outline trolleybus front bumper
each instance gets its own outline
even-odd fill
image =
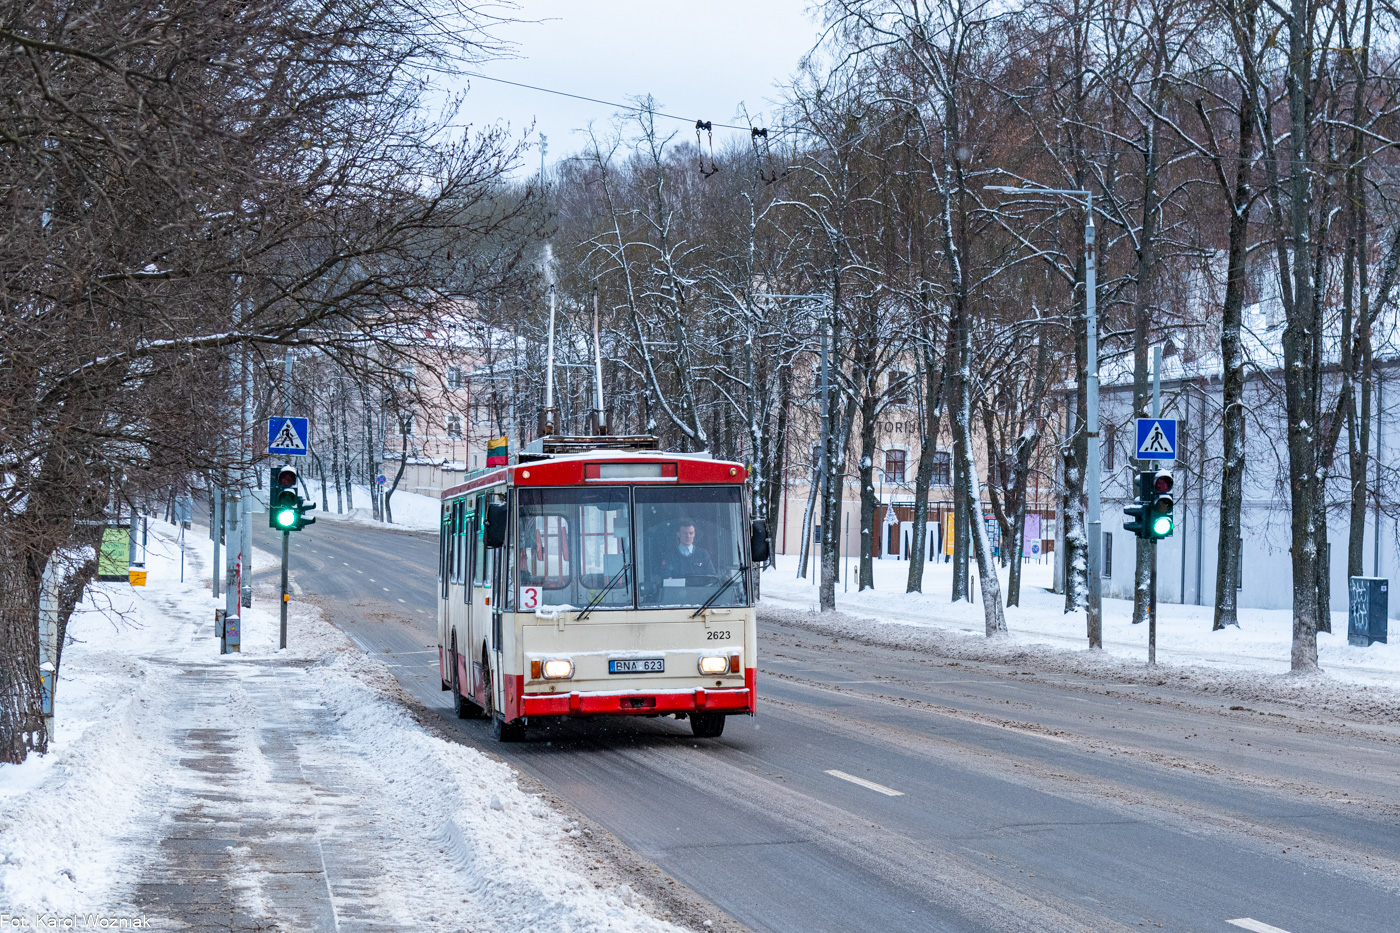
[[[650,715],[700,711],[744,714],[754,712],[756,675],[755,668],[746,668],[745,673],[745,686],[732,688],[702,687],[681,691],[671,689],[655,692],[637,691],[615,692],[580,692],[544,694],[524,694],[524,676],[513,677],[515,688],[508,700],[506,719],[578,715]]]

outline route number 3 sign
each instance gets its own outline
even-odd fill
[[[542,588],[539,586],[522,586],[520,589],[520,608],[525,611],[535,610],[541,607],[542,603]]]

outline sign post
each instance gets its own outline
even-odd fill
[[[1154,347],[1152,418],[1136,418],[1137,458],[1141,461],[1175,460],[1177,453],[1177,420],[1160,418],[1160,383],[1161,347]],[[1148,666],[1156,666],[1157,604],[1157,534],[1148,534],[1151,548],[1148,619],[1149,623],[1148,642]],[[1151,522],[1154,518],[1144,512],[1144,522]],[[1153,468],[1158,466],[1154,461]]]
[[[289,543],[290,531],[285,528],[282,532],[282,538],[280,604],[279,649],[285,649],[287,645],[287,625],[289,594],[288,563],[289,559]]]

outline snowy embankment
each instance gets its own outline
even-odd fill
[[[679,929],[655,917],[647,901],[598,865],[577,825],[546,798],[521,786],[514,770],[472,748],[440,738],[418,724],[400,687],[380,662],[362,653],[310,605],[293,603],[288,651],[278,653],[276,599],[260,592],[255,609],[244,610],[243,653],[220,657],[211,626],[214,607],[207,584],[210,543],[191,532],[182,584],[178,548],[168,525],[154,525],[148,562],[149,587],[100,583],[72,619],[58,687],[56,736],[49,752],[18,765],[0,765],[0,915],[37,922],[40,916],[138,917],[145,912],[139,885],[165,881],[162,844],[193,825],[231,819],[229,832],[238,835],[240,813],[261,809],[261,818],[308,825],[323,850],[364,851],[380,868],[359,893],[399,929],[487,930],[670,931]],[[222,786],[221,776],[202,773],[190,750],[190,735],[218,730],[237,761],[226,812],[180,809],[201,782]],[[277,924],[277,868],[240,857],[238,876],[218,882],[241,912]],[[311,801],[285,780],[285,765],[299,754],[316,755],[316,766],[345,778],[354,800],[313,790]],[[280,700],[267,707],[268,677],[278,678]],[[344,818],[351,812],[372,812],[372,820]]]
[[[345,496],[343,488],[340,504],[343,511],[337,513],[337,497],[335,487],[331,485],[325,498],[326,509],[322,509],[321,483],[308,477],[305,481],[318,510],[311,514],[316,518],[350,522],[384,528],[396,528],[415,531],[437,531],[440,519],[440,503],[438,499],[422,494],[399,490],[389,498],[393,520],[391,524],[374,519],[369,488],[363,485],[355,485],[352,496]]]
[[[1290,670],[1292,620],[1289,611],[1240,609],[1239,626],[1212,633],[1212,606],[1158,604],[1157,658],[1160,665],[1201,667],[1226,672],[1280,675]],[[837,583],[836,608],[850,620],[892,624],[881,627],[881,641],[898,641],[897,625],[934,629],[953,639],[966,639],[969,646],[986,644],[980,591],[973,602],[951,603],[951,564],[927,563],[921,593],[905,593],[909,563],[892,560],[874,561],[874,590],[856,591],[857,561],[849,561],[849,590]],[[1024,564],[1020,606],[1006,608],[1010,646],[1084,653],[1087,649],[1085,612],[1064,613],[1064,596],[1050,591],[1053,562]],[[1377,644],[1364,648],[1348,645],[1346,614],[1332,613],[1332,632],[1318,635],[1319,663],[1326,676],[1345,683],[1378,687],[1400,686],[1400,633],[1393,637],[1397,645]],[[818,608],[818,588],[814,584],[815,560],[806,580],[796,578],[797,557],[780,554],[776,568],[763,573],[762,603],[787,610],[814,611]],[[1149,626],[1132,624],[1130,600],[1103,599],[1103,648],[1109,658],[1146,663]],[[999,572],[1003,595],[1007,585],[1007,570]]]

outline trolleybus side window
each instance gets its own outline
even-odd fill
[[[567,605],[582,608],[596,602],[595,609],[633,608],[630,511],[627,487],[524,489],[518,491],[519,508],[516,547],[511,556],[516,585],[508,597],[520,610]]]
[[[476,542],[474,578],[477,586],[487,586],[490,579],[486,564],[489,558],[490,550],[484,546],[484,520],[479,518],[475,531]],[[477,512],[479,516],[484,516],[485,510],[485,495],[477,495]]]
[[[449,503],[443,503],[440,527],[439,565],[439,576],[443,598],[447,598],[449,594],[448,558],[451,539],[451,507]]]
[[[473,571],[476,559],[478,527],[477,512],[466,512],[462,541],[463,554],[462,558],[464,591],[464,602],[470,604],[472,595]]]
[[[458,517],[457,552],[456,559],[454,563],[455,583],[466,584],[467,522],[466,500],[458,500]]]
[[[724,607],[747,605],[745,574],[741,572],[744,544],[740,488],[733,486],[697,487],[636,488],[635,493],[638,530],[638,558],[641,565],[640,608],[697,607],[713,599],[710,605]]]

